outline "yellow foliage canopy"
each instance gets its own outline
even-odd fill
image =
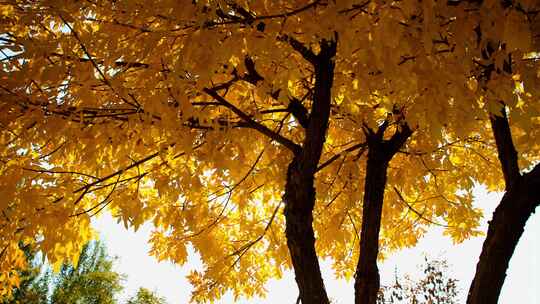
[[[90,218],[105,208],[121,222],[135,228],[150,220],[155,226],[152,255],[181,264],[186,263],[188,243],[199,253],[206,268],[189,276],[195,286],[194,301],[214,300],[228,290],[247,296],[264,294],[264,282],[291,267],[284,232],[281,198],[292,147],[301,143],[304,135],[301,116],[291,105],[301,103],[306,110],[312,106],[313,68],[303,57],[298,45],[317,54],[319,40],[339,37],[330,123],[316,180],[317,200],[313,216],[319,256],[333,259],[337,275],[351,278],[357,258],[366,146],[362,125],[374,128],[386,119],[391,123],[384,136],[391,136],[397,126],[394,122],[404,118],[415,131],[405,147],[390,163],[380,242],[382,254],[414,244],[431,223],[445,224],[448,233],[458,242],[476,234],[480,211],[471,206],[473,184],[486,184],[491,191],[503,188],[487,114],[498,108],[498,100],[508,101],[518,150],[525,151],[520,161],[525,166],[539,160],[539,65],[531,53],[538,44],[538,28],[527,13],[535,8],[536,1],[516,1],[521,9],[504,7],[497,1],[483,1],[480,7],[466,1],[245,1],[10,1],[0,4],[0,232],[0,293],[4,294],[17,281],[10,279],[15,268],[22,267],[17,241],[35,242],[53,263],[75,258],[82,244],[92,237]],[[495,40],[506,45],[494,48],[492,57],[479,52]],[[478,74],[479,68],[492,65],[488,82]]]

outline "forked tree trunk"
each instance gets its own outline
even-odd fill
[[[299,151],[296,151],[293,159],[288,168],[287,177],[283,199],[285,203],[284,213],[286,222],[286,233],[287,243],[291,258],[299,291],[299,297],[303,304],[328,304],[329,302],[325,289],[315,248],[315,234],[312,226],[313,218],[313,210],[315,203],[315,195],[314,180],[324,144],[330,115],[331,93],[334,74],[334,57],[336,53],[337,41],[337,36],[335,41],[322,40],[320,53],[315,55],[308,49],[301,45],[297,41],[291,40],[291,45],[313,64],[315,72],[315,82],[312,107],[305,132],[305,138]]]
[[[384,132],[387,126],[387,121],[375,132],[365,128],[365,130],[368,146],[367,166],[366,171],[363,208],[361,237],[360,242],[360,255],[356,269],[355,282],[355,304],[375,304],[380,285],[380,279],[377,264],[377,258],[379,247],[379,236],[384,196],[384,192],[386,185],[388,163],[404,144],[408,138],[412,133],[407,124],[402,123],[401,129],[396,132],[389,141],[383,139]]]
[[[536,165],[531,172],[520,175],[517,159],[517,153],[514,147],[504,105],[499,115],[490,117],[492,128],[497,146],[498,154],[506,185],[506,192],[499,205],[493,213],[493,217],[489,224],[488,231],[477,266],[475,276],[470,287],[467,300],[468,304],[496,304],[506,276],[506,272],[511,257],[524,230],[526,222],[540,203],[540,165]]]

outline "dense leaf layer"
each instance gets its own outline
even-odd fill
[[[23,267],[23,254],[17,249],[18,240],[35,243],[58,266],[65,258],[76,259],[82,245],[91,237],[90,218],[105,208],[127,226],[137,227],[149,220],[157,226],[151,240],[154,256],[183,264],[187,258],[186,246],[190,243],[201,256],[205,269],[190,275],[196,301],[213,300],[228,290],[247,296],[264,294],[264,283],[292,266],[286,244],[281,202],[287,167],[302,141],[313,99],[314,65],[322,40],[338,38],[330,122],[315,182],[317,197],[313,216],[318,256],[332,258],[337,276],[351,278],[357,261],[367,143],[362,127],[376,128],[386,120],[385,140],[390,138],[404,120],[414,133],[389,164],[380,238],[381,257],[393,250],[414,245],[430,224],[442,224],[457,242],[476,234],[480,211],[472,207],[472,188],[475,183],[487,184],[490,190],[502,190],[504,185],[489,127],[489,113],[495,113],[501,99],[508,107],[516,144],[522,169],[539,160],[538,64],[532,52],[539,47],[535,1],[513,1],[511,7],[497,1],[398,1],[167,1],[127,1],[110,2],[6,1],[0,5],[0,42],[2,62],[0,96],[0,250],[1,293],[8,293],[11,285],[17,285],[15,267]]]

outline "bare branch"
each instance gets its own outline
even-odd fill
[[[125,172],[156,157],[160,154],[160,152],[156,152],[154,153],[149,155],[137,161],[126,167],[108,175],[98,179],[95,181],[82,187],[81,187],[74,191],[75,194],[84,190],[87,191],[92,187],[106,180],[124,173]]]
[[[519,169],[517,152],[514,146],[511,132],[506,112],[506,107],[502,103],[500,113],[494,115],[490,115],[490,120],[496,144],[499,158],[505,181],[506,186],[506,190],[509,190],[512,186],[521,176]]]
[[[276,207],[273,212],[269,220],[262,233],[255,239],[242,246],[229,255],[229,257],[231,257],[237,255],[237,257],[231,266],[231,268],[235,266],[244,254],[254,245],[261,240],[262,240],[271,226],[276,215],[282,203],[282,201],[280,201],[280,202]]]
[[[79,175],[94,179],[97,179],[97,177],[92,175],[80,172],[63,170],[53,170],[39,169],[24,167],[22,169],[26,171],[36,172],[37,173],[56,174],[62,174]]]
[[[294,50],[301,54],[304,59],[313,64],[317,64],[317,56],[311,49],[304,45],[304,44],[293,37],[285,34],[285,35],[280,36],[279,35],[278,40],[288,43]]]
[[[358,149],[364,149],[367,147],[367,143],[363,142],[352,146],[337,154],[333,156],[329,159],[317,167],[316,172],[317,172],[323,169],[342,156],[347,153],[352,152]]]
[[[102,177],[91,183],[81,187],[74,191],[74,193],[77,193],[83,191],[88,191],[94,186],[95,186],[104,181],[117,176],[148,161],[158,156],[162,151],[158,151],[143,158],[139,160],[134,162],[130,165],[106,176]],[[193,149],[197,149],[198,148],[204,144],[204,142],[202,142],[194,147]],[[181,152],[178,156],[184,155],[185,153],[186,152]]]
[[[318,5],[322,0],[316,0],[306,5],[290,11],[278,14],[258,16],[252,16],[252,14],[246,11],[244,13],[237,11],[244,18],[234,18],[232,14],[227,16],[233,20],[220,21],[222,22],[216,21],[209,21],[205,23],[205,27],[210,27],[214,26],[232,24],[245,24],[249,25],[256,21],[264,20],[268,19],[285,18],[298,14]]]
[[[406,201],[400,191],[394,186],[393,188],[395,192],[398,196],[401,202],[402,201],[407,207],[407,208],[417,215],[419,218],[431,224],[439,226],[448,228],[450,226],[443,224],[441,224],[437,222],[431,220],[423,216],[423,213],[418,212],[415,208],[412,207],[410,203]]]
[[[277,133],[271,130],[267,127],[257,122],[248,115],[238,108],[229,102],[223,97],[213,90],[208,88],[204,88],[203,91],[215,99],[224,106],[230,109],[234,113],[242,119],[250,127],[256,130],[286,147],[295,154],[299,153],[301,149],[299,145]]]
[[[121,175],[122,174],[119,174],[112,188],[109,192],[107,196],[100,202],[92,207],[86,210],[70,215],[69,217],[76,217],[86,213],[90,212],[95,209],[102,205],[107,205],[113,199],[110,199],[110,198],[114,192],[119,182]]]

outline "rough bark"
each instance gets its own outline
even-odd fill
[[[526,222],[540,202],[540,165],[536,166],[531,172],[520,175],[517,159],[517,153],[514,147],[508,120],[503,106],[500,115],[490,117],[493,132],[506,185],[506,192],[495,211],[488,227],[488,231],[477,266],[475,276],[470,287],[467,300],[467,304],[496,304],[505,279],[508,266],[511,257],[524,230]]]
[[[355,291],[355,303],[376,303],[377,294],[380,284],[380,279],[377,265],[378,243],[382,210],[388,163],[368,154],[368,160],[366,174],[363,214],[360,248],[360,256],[356,270]]]
[[[499,115],[491,115],[490,120],[493,133],[496,143],[498,153],[498,157],[501,164],[506,186],[506,190],[509,190],[514,182],[519,179],[520,175],[518,163],[518,157],[517,152],[514,146],[506,112],[503,106]]]
[[[384,140],[383,135],[388,123],[383,123],[376,132],[370,130],[365,128],[368,146],[367,166],[366,171],[364,197],[362,226],[360,242],[360,255],[356,269],[355,282],[355,304],[372,304],[376,303],[377,295],[380,285],[380,279],[377,264],[377,258],[379,247],[379,237],[380,227],[386,182],[388,164],[393,157],[404,144],[412,132],[406,124],[403,124],[401,129],[394,134],[390,140]]]
[[[494,212],[493,218],[490,222],[486,239],[483,244],[482,250],[476,270],[475,276],[469,290],[467,304],[496,304],[505,279],[508,266],[511,257],[523,232],[526,222],[540,202],[540,167],[538,164],[534,170],[520,177],[504,195],[499,205]]]
[[[315,249],[315,237],[312,225],[312,212],[315,201],[315,190],[313,184],[314,180],[313,175],[309,176],[304,175],[296,158],[289,166],[286,186],[284,198],[285,204],[285,210],[287,243],[295,273],[295,277],[299,290],[299,297],[303,303],[329,303],[322,278],[318,260]]]
[[[329,121],[331,98],[331,91],[334,73],[334,63],[333,58],[336,52],[337,36],[335,41],[321,41],[321,52],[316,56],[310,53],[307,59],[313,64],[315,71],[315,83],[312,107],[309,117],[305,138],[300,151],[296,153],[288,169],[284,196],[287,244],[289,249],[299,291],[299,297],[303,304],[326,304],[330,302],[326,293],[315,248],[315,235],[312,225],[313,217],[312,213],[315,203],[314,177],[321,156]],[[301,45],[294,44],[293,48],[299,48],[304,52],[310,52]]]

